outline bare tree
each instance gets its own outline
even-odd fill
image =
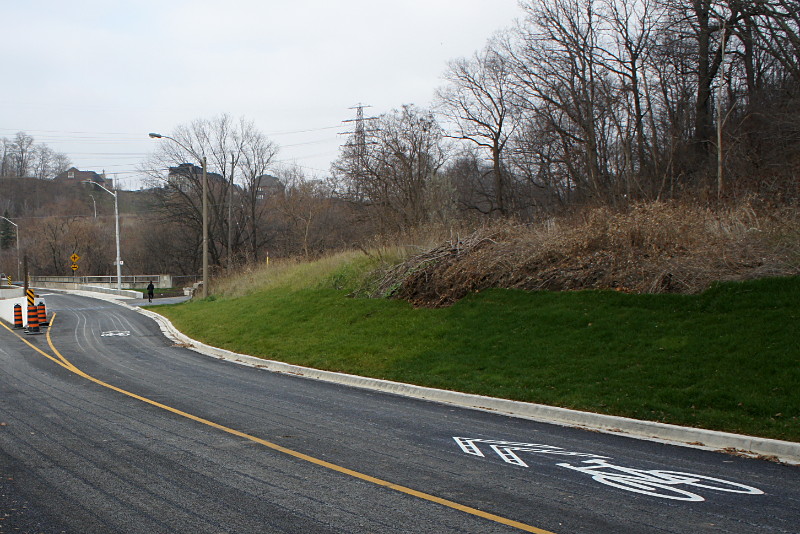
[[[47,179],[53,177],[52,171],[54,164],[55,153],[48,147],[44,145],[39,145],[34,148],[33,153],[31,169],[31,173],[33,177],[41,179]]]
[[[749,29],[758,34],[759,46],[770,53],[780,64],[782,68],[792,76],[795,80],[800,79],[800,0],[774,0],[767,2],[754,2],[755,8],[748,11],[748,20],[752,22]]]
[[[446,160],[447,151],[445,147],[443,131],[431,113],[422,111],[412,105],[405,105],[402,109],[381,115],[373,125],[373,131],[368,134],[363,155],[353,143],[348,143],[333,166],[333,174],[340,179],[343,189],[338,192],[346,198],[370,206],[377,212],[383,225],[396,229],[412,226],[426,220],[429,214],[428,205],[428,187]],[[354,172],[353,160],[357,158],[364,163],[358,165],[358,172]]]
[[[11,176],[12,162],[11,158],[12,150],[12,143],[6,138],[2,138],[0,141],[0,177],[4,177]]]
[[[31,271],[35,274],[41,274],[63,276],[70,275],[71,254],[78,253],[81,257],[81,272],[89,273],[97,275],[112,274],[114,257],[113,240],[113,225],[82,217],[56,216],[36,220],[29,225],[28,233],[30,236],[28,249]]]
[[[707,153],[712,151],[714,134],[713,95],[713,84],[722,63],[725,52],[722,37],[724,32],[729,32],[741,19],[741,7],[743,3],[738,1],[702,0],[693,0],[689,2],[681,2],[677,0],[666,0],[666,6],[669,16],[663,31],[671,33],[693,45],[691,59],[695,85],[693,138],[699,151]]]
[[[266,244],[267,233],[263,230],[268,209],[266,200],[268,196],[275,194],[275,189],[271,188],[273,178],[268,173],[278,152],[278,147],[252,126],[242,130],[242,151],[240,161],[240,171],[242,187],[241,199],[244,210],[247,216],[245,225],[247,229],[248,254],[250,259],[257,262],[262,255],[259,250]]]
[[[608,163],[610,141],[608,137],[611,106],[615,97],[602,61],[600,21],[596,8],[597,1],[569,0],[545,0],[522,4],[527,14],[526,24],[518,27],[518,44],[512,51],[522,105],[527,113],[529,123],[543,126],[557,135],[563,163],[569,167],[572,182],[569,186],[579,198],[605,200],[611,197]]]
[[[18,132],[12,140],[4,138],[0,141],[0,176],[13,177],[33,177],[41,179],[51,179],[68,168],[71,164],[66,154],[57,153],[45,144],[36,144],[33,137],[23,132]]]
[[[285,193],[277,204],[277,208],[286,220],[293,242],[298,243],[303,255],[307,258],[318,252],[324,251],[325,235],[334,232],[335,228],[320,228],[319,220],[325,212],[330,209],[330,199],[322,182],[307,179],[301,168],[295,165],[286,168],[280,173],[286,186]]]
[[[16,176],[24,177],[28,176],[32,166],[34,154],[34,138],[23,132],[18,132],[15,137],[11,145],[11,157],[12,171],[11,175]]]
[[[48,178],[54,177],[68,170],[72,165],[70,158],[65,154],[56,152],[51,154],[49,174]]]
[[[601,51],[605,68],[615,77],[619,93],[613,115],[613,121],[617,130],[618,153],[622,156],[622,163],[616,167],[623,178],[623,189],[628,198],[635,196],[649,196],[653,194],[653,182],[643,185],[642,180],[652,180],[656,158],[657,134],[653,118],[653,102],[650,96],[650,67],[655,35],[662,12],[658,7],[655,0],[637,0],[622,2],[615,0],[605,0],[601,16],[607,26],[610,42]]]
[[[493,179],[493,188],[489,210],[498,210],[503,216],[508,214],[509,179],[506,172],[503,158],[506,145],[516,126],[514,119],[514,98],[511,63],[496,43],[491,43],[470,59],[459,59],[450,63],[444,78],[450,83],[437,91],[439,108],[444,115],[454,122],[456,133],[451,137],[468,141],[489,152]],[[474,209],[482,210],[482,204],[475,204]]]
[[[199,236],[202,230],[202,175],[197,164],[205,157],[208,165],[209,255],[213,265],[222,265],[223,251],[227,252],[229,262],[237,254],[238,240],[242,236],[241,227],[243,200],[250,199],[247,209],[250,215],[252,228],[257,228],[257,221],[253,223],[257,210],[258,181],[277,152],[277,147],[244,118],[234,122],[227,114],[211,119],[198,119],[189,124],[177,127],[171,136],[176,142],[166,141],[160,144],[152,159],[146,166],[154,184],[160,188],[159,197],[163,219],[192,228],[192,236]],[[246,195],[240,196],[236,176],[241,177]],[[171,172],[164,176],[165,167]],[[233,216],[234,209],[238,212],[235,220]],[[202,242],[197,237],[191,241]]]

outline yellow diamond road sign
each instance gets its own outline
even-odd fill
[[[75,271],[80,267],[77,264],[73,263],[71,267],[72,270]]]
[[[80,261],[80,256],[76,255],[78,254],[73,253],[70,257],[70,260],[74,263],[76,263],[79,259]]]

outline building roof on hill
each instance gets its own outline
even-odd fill
[[[169,178],[182,177],[187,178],[191,176],[198,176],[202,174],[202,168],[196,165],[189,163],[183,163],[175,167],[169,167]],[[220,174],[207,171],[207,178],[211,181],[225,182],[225,179]]]
[[[257,179],[261,187],[268,188],[275,188],[283,190],[285,189],[285,185],[281,181],[280,179],[272,175],[266,174],[260,175]]]
[[[286,191],[286,186],[276,176],[265,174],[259,176],[257,179],[257,184],[256,198],[259,200],[265,200],[268,196],[277,195],[281,195]]]
[[[99,174],[94,171],[82,171],[74,167],[69,168],[69,169],[54,177],[54,180],[59,181],[73,181],[77,182],[86,181],[91,181],[100,184],[104,184],[109,181],[105,176],[105,173]]]

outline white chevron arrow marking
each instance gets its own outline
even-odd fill
[[[595,458],[602,459],[610,458],[594,454],[568,451],[560,447],[542,444],[514,442],[473,438],[457,437],[453,438],[462,450],[465,453],[477,456],[484,457],[484,454],[477,444],[481,443],[489,445],[491,450],[507,463],[524,467],[528,467],[528,464],[517,455],[515,451],[551,455]]]

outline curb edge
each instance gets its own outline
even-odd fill
[[[237,353],[204,344],[183,334],[165,317],[154,312],[136,307],[131,308],[155,320],[167,338],[196,352],[212,357],[261,369],[355,387],[497,413],[544,422],[576,427],[642,439],[660,441],[685,446],[774,459],[792,465],[800,465],[800,443],[709,430],[580,411],[557,407],[438,389],[299,366]]]

